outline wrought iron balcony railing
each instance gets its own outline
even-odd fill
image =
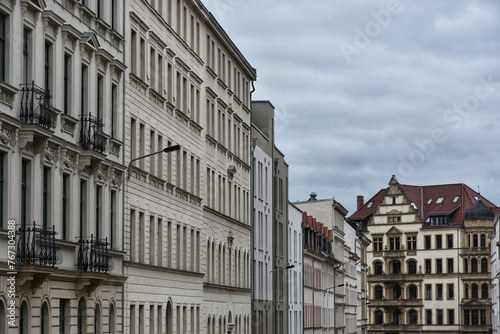
[[[106,139],[104,133],[104,127],[102,119],[94,117],[90,114],[82,117],[81,122],[80,140],[80,144],[83,149],[89,150],[93,150],[98,152],[103,153],[106,147]]]
[[[55,122],[53,122],[51,108],[51,96],[49,92],[36,85],[32,82],[31,84],[25,84],[21,85],[21,91],[20,120],[27,124],[34,124],[47,129],[55,128]]]
[[[82,238],[79,241],[80,247],[78,252],[77,265],[77,269],[81,271],[90,272],[106,272],[110,270],[112,266],[111,259],[108,250],[108,244],[107,239],[100,239],[94,238],[92,234],[90,240],[86,240]]]
[[[17,232],[17,241],[16,260],[18,264],[31,265],[38,265],[53,266],[59,262],[58,249],[56,242],[55,236],[57,233],[54,226],[50,228],[46,227],[37,227],[34,222],[32,226],[20,227]]]

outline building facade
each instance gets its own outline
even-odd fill
[[[372,246],[367,255],[370,270],[368,275],[369,309],[369,333],[384,333],[388,331],[450,333],[473,333],[488,332],[491,327],[491,294],[489,282],[490,272],[489,237],[493,227],[493,209],[497,210],[493,204],[485,199],[481,200],[478,194],[464,184],[428,186],[417,186],[401,185],[393,175],[387,189],[382,189],[366,203],[361,203],[358,210],[349,218],[350,222],[362,227],[366,236],[372,240]]]
[[[492,298],[492,327],[493,333],[500,333],[500,289],[500,221],[500,215],[497,214],[494,221],[493,230],[493,237],[491,241],[491,275],[492,279],[491,284],[492,292],[491,290]]]
[[[0,267],[0,332],[5,333],[123,333],[122,310],[124,280],[123,267],[124,252],[121,223],[123,216],[123,143],[124,35],[122,21],[124,8],[121,2],[89,2],[49,0],[1,1],[0,7],[0,247],[10,252],[1,252]]]
[[[289,293],[288,305],[289,313],[288,317],[289,323],[289,334],[303,334],[303,253],[303,230],[302,211],[297,208],[293,204],[289,203],[288,209],[289,221],[288,226],[289,264],[295,266],[289,270],[290,281],[289,282]]]
[[[220,332],[249,333],[251,309],[250,254],[251,233],[250,212],[250,89],[256,73],[214,18],[199,1],[152,1],[132,0],[126,2],[125,29],[127,39],[126,104],[125,110],[126,162],[132,162],[125,200],[125,242],[127,253],[125,272],[129,279],[125,289],[125,322],[130,333],[216,333]],[[181,146],[167,153],[161,151],[176,144]]]
[[[289,291],[290,279],[288,245],[288,166],[284,159],[284,155],[274,144],[274,106],[268,101],[252,101],[252,140],[255,145],[254,152],[255,189],[254,202],[254,290],[260,294],[254,296],[254,326],[256,333],[288,333],[289,315]],[[268,300],[272,297],[272,301]]]

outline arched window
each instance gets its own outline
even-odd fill
[[[377,310],[375,313],[375,324],[383,324],[383,312],[381,310]]]
[[[481,298],[483,299],[487,299],[489,297],[488,284],[484,283],[481,286]]]
[[[479,235],[475,234],[473,236],[473,247],[478,247],[478,236]]]
[[[222,321],[222,317],[219,317],[219,334],[223,334],[223,328]]]
[[[471,270],[473,273],[477,273],[478,271],[478,262],[476,258],[473,258],[471,261]]]
[[[78,334],[82,334],[86,333],[86,325],[87,313],[86,302],[84,298],[82,297],[79,301],[77,315],[77,329]]]
[[[464,259],[464,272],[467,273],[469,272],[468,259]]]
[[[212,334],[211,329],[211,318],[212,317],[208,316],[207,323],[207,334]]]
[[[412,325],[417,325],[418,323],[418,314],[416,310],[410,310],[409,313],[409,324]]]
[[[382,262],[379,261],[374,263],[374,267],[375,275],[382,275],[383,273],[383,266]]]
[[[19,324],[19,334],[29,334],[30,332],[30,328],[29,319],[30,321],[29,309],[26,301],[23,301],[21,305],[20,317]]]
[[[101,325],[101,312],[100,305],[98,304],[95,305],[94,314],[94,333],[97,334],[101,334],[102,330]]]
[[[7,333],[7,323],[6,318],[7,320],[6,308],[5,304],[1,298],[0,299],[0,332],[5,333]]]
[[[417,287],[414,285],[410,285],[408,289],[408,295],[409,299],[417,299]]]
[[[488,271],[488,262],[486,258],[482,258],[484,259],[481,259],[481,272],[483,273],[487,273]]]
[[[402,314],[400,310],[395,310],[393,313],[393,322],[397,324],[401,324],[402,320]]]
[[[165,326],[166,330],[166,334],[173,334],[173,315],[172,304],[170,300],[167,303],[166,312],[166,316],[165,320],[166,322]],[[208,328],[210,334],[210,316],[208,319],[208,323],[209,327]],[[214,334],[213,331],[212,334]]]
[[[401,265],[400,261],[397,260],[393,262],[392,267],[392,273],[395,274],[400,274],[401,272]]]
[[[468,299],[469,297],[469,286],[468,284],[464,284],[464,298]]]
[[[382,286],[376,286],[375,289],[375,299],[382,299],[383,297],[383,290]]]
[[[416,274],[417,272],[417,265],[416,261],[412,260],[408,262],[408,274]]]
[[[116,331],[116,314],[114,304],[110,304],[109,315],[109,333],[115,333]],[[159,316],[161,316],[160,314]]]
[[[486,238],[485,234],[481,234],[480,239],[480,247],[486,247]]]
[[[478,285],[474,283],[473,285],[472,283],[471,290],[471,294],[472,298],[478,298]]]
[[[41,334],[49,334],[50,332],[50,315],[49,308],[47,302],[44,302],[42,306],[41,321],[40,325],[41,329]]]
[[[401,287],[399,285],[395,285],[393,288],[393,299],[397,299],[401,298]]]

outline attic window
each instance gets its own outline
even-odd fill
[[[436,204],[441,204],[443,202],[444,198],[445,197],[440,197],[436,200]]]
[[[417,208],[416,204],[413,202],[411,202],[411,206],[414,207],[412,208],[416,210]]]
[[[367,208],[370,208],[372,206],[373,202],[369,202],[367,206]]]
[[[455,203],[459,200],[460,196],[456,196],[453,200],[452,202]]]
[[[476,200],[477,201],[481,198],[478,196],[474,196],[474,197]]]
[[[432,198],[428,200],[427,204],[431,204],[432,200]]]

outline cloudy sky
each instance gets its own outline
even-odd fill
[[[356,195],[365,195],[365,201],[386,185],[394,173],[401,183],[420,185],[451,183],[464,183],[475,189],[479,186],[483,196],[500,206],[500,2],[496,0],[390,1],[366,0],[201,0],[214,15],[257,72],[254,100],[270,100],[276,108],[276,142],[289,165],[290,201],[307,200],[311,191],[317,192],[319,198],[336,198],[353,214],[356,206]]]

